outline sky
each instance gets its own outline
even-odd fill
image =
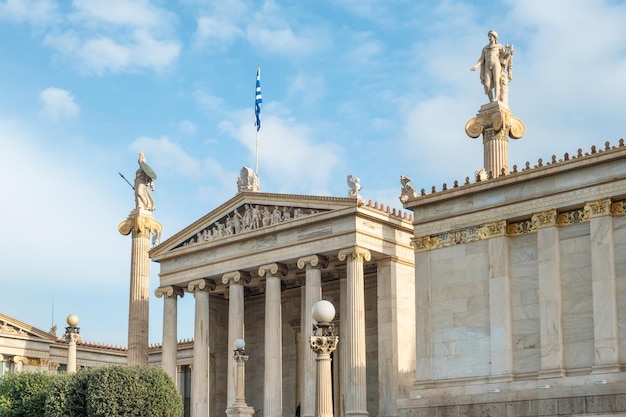
[[[514,67],[508,106],[527,125],[524,138],[509,141],[509,167],[552,157],[616,143],[625,135],[626,81],[626,2],[606,0],[497,0],[493,1],[325,0],[298,2],[279,0],[65,0],[0,0],[0,302],[0,311],[45,331],[55,324],[61,335],[68,314],[78,314],[84,340],[126,346],[131,240],[116,229],[134,207],[134,193],[117,172],[133,180],[140,150],[157,175],[154,216],[162,223],[164,240],[237,194],[236,181],[242,166],[255,167],[254,97],[257,65],[261,66],[262,103],[258,158],[262,192],[346,197],[346,175],[359,176],[364,198],[400,209],[400,175],[410,176],[417,191],[465,180],[484,165],[481,140],[467,137],[463,126],[487,101],[477,72],[471,72],[492,28],[498,32],[500,44],[515,44]],[[159,264],[151,263],[150,343],[161,342],[163,300],[153,295],[158,283]],[[193,338],[193,296],[179,300],[179,339]]]

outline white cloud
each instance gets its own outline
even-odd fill
[[[45,43],[53,47],[66,56],[77,61],[81,70],[99,75],[144,69],[149,69],[160,71],[171,65],[179,56],[181,45],[176,41],[160,41],[153,37],[151,33],[144,30],[137,30],[128,36],[121,40],[103,36],[89,37],[82,39],[74,32],[68,32],[58,35],[54,34],[46,36]]]
[[[53,22],[57,17],[58,7],[55,1],[51,0],[7,0],[0,3],[0,18],[18,22],[26,22],[36,24],[43,24]]]
[[[306,125],[289,118],[280,118],[268,113],[262,120],[262,126],[259,143],[259,170],[262,184],[271,184],[272,192],[328,194],[328,181],[335,176],[335,171],[339,166],[341,160],[342,148],[335,144],[316,137],[313,129]],[[221,122],[220,127],[248,148],[250,155],[254,155],[256,147],[254,126],[250,123],[241,122],[248,119],[249,111],[241,111],[232,113],[229,121]]]
[[[131,143],[130,148],[138,153],[143,151],[148,160],[147,162],[152,165],[152,163],[169,173],[179,175],[187,178],[194,179],[201,177],[202,173],[202,165],[198,159],[188,154],[183,148],[166,137],[157,138],[145,137],[140,137]]]
[[[133,29],[138,28],[161,30],[169,28],[174,19],[174,15],[164,9],[156,7],[147,0],[110,0],[104,1],[82,0],[74,0],[73,5],[76,11],[74,14],[74,19],[79,21],[86,22],[90,25],[97,24],[123,26],[127,26]]]
[[[216,48],[222,51],[226,49],[233,44],[236,40],[244,37],[246,32],[233,22],[226,19],[219,18],[212,16],[205,16],[198,19],[197,26],[197,30],[194,36],[196,45],[200,47]]]
[[[44,44],[50,46],[70,61],[74,61],[83,72],[99,75],[146,70],[162,71],[170,66],[177,60],[182,47],[180,43],[173,35],[176,18],[174,14],[162,8],[158,8],[145,0],[131,2],[123,0],[114,0],[103,2],[98,2],[83,0],[74,0],[73,5],[73,12],[67,15],[66,21],[45,36]]]
[[[42,91],[39,96],[42,106],[41,113],[46,118],[53,121],[57,121],[63,118],[76,118],[80,112],[79,106],[75,103],[74,98],[70,92],[59,88],[49,87]]]

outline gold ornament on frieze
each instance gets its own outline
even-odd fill
[[[618,201],[620,202],[615,202],[611,204],[611,215],[616,216],[622,216],[626,215],[626,201]]]
[[[609,215],[611,208],[611,200],[607,198],[607,199],[593,201],[586,204],[585,206],[585,210],[588,210],[590,217],[605,215]]]
[[[556,226],[568,226],[583,223],[589,221],[589,211],[582,208],[561,212],[557,216]]]

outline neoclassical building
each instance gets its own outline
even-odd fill
[[[416,376],[409,397],[400,400],[400,416],[561,416],[626,413],[626,180],[626,149],[623,138],[617,143],[562,157],[512,170],[499,177],[412,196],[404,203],[414,214],[412,243],[415,254]]]
[[[160,285],[156,295],[163,298],[164,314],[162,364],[174,377],[176,370],[176,340],[177,302],[195,303],[195,328],[191,377],[191,416],[221,415],[233,404],[235,365],[232,355],[236,338],[244,339],[249,357],[246,366],[246,400],[259,416],[281,417],[291,415],[314,416],[315,392],[315,358],[309,342],[313,326],[311,307],[320,299],[330,300],[336,306],[335,331],[339,336],[339,346],[333,354],[332,380],[335,415],[395,416],[399,399],[407,398],[415,378],[414,250],[411,246],[412,228],[410,215],[363,202],[356,192],[346,198],[278,194],[242,190],[230,200],[166,240],[150,252],[151,259],[160,263]],[[193,296],[179,299],[185,292]]]

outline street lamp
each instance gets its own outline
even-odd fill
[[[235,394],[235,399],[232,405],[226,409],[227,416],[238,417],[250,417],[254,414],[254,410],[252,407],[248,407],[245,400],[245,363],[249,357],[245,351],[245,341],[242,339],[236,339],[234,344],[235,348],[233,357],[236,362]]]
[[[76,372],[76,345],[82,341],[82,337],[80,334],[80,328],[78,327],[79,321],[79,317],[74,314],[69,314],[66,320],[67,324],[66,331],[64,335],[64,338],[68,343],[67,372],[70,373]]]
[[[313,318],[317,323],[313,325],[313,334],[310,338],[310,344],[312,349],[316,354],[317,371],[316,376],[316,394],[315,417],[333,417],[332,388],[331,363],[330,355],[336,349],[339,337],[334,335],[334,328],[332,322],[335,315],[335,308],[328,300],[320,300],[313,305],[311,313]]]

